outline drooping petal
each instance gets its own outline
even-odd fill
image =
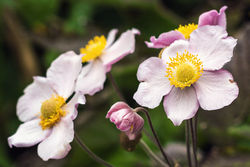
[[[165,63],[169,62],[171,57],[176,57],[178,52],[178,54],[180,54],[184,53],[186,49],[187,51],[189,47],[189,42],[185,40],[177,40],[175,41],[168,47],[164,49],[161,56],[163,60]]]
[[[39,123],[40,121],[40,119],[35,119],[24,123],[19,126],[15,134],[9,137],[8,139],[8,143],[10,147],[14,146],[19,147],[29,147],[34,145],[40,142],[46,138],[50,133],[50,130],[42,130],[42,129]]]
[[[47,161],[49,159],[61,159],[65,157],[68,153],[70,151],[71,147],[69,143],[72,142],[73,138],[74,138],[73,121],[70,119],[66,119],[62,118],[60,122],[53,127],[52,131],[50,136],[43,141],[38,145],[38,155],[45,161]]]
[[[107,42],[105,48],[107,48],[111,46],[115,39],[116,35],[118,31],[117,29],[112,29],[109,33],[107,37]]]
[[[66,111],[67,113],[68,114],[64,117],[69,117],[73,120],[75,119],[78,113],[77,108],[79,103],[80,104],[85,104],[86,101],[85,96],[79,93],[76,93],[71,99],[62,109]]]
[[[217,71],[204,71],[202,75],[199,79],[194,85],[199,102],[201,107],[205,110],[214,110],[222,108],[230,104],[237,98],[239,91],[239,89],[237,85],[233,80],[232,76],[228,71],[224,70],[219,70]]]
[[[237,40],[231,37],[227,37],[227,33],[222,27],[218,26],[202,26],[191,33],[190,38],[190,50],[193,54],[197,54],[200,59],[202,62],[205,71],[206,70],[217,70],[222,68],[224,64],[230,61],[233,55],[233,51],[235,46],[236,46]]]
[[[75,86],[75,82],[81,70],[82,66],[82,62],[81,57],[83,56],[77,55],[72,51],[69,51],[61,55],[55,60],[52,63],[50,67],[47,72],[47,77],[52,86],[57,93],[59,95],[65,98],[67,98],[73,93]]]
[[[174,87],[168,95],[164,97],[164,103],[163,101],[164,108],[168,118],[172,121],[175,126],[179,126],[182,122],[184,120],[186,120],[192,118],[196,113],[199,107],[199,105],[194,88],[192,87],[187,87],[181,90],[180,88],[176,88]]]
[[[164,48],[168,46],[176,40],[181,39],[185,39],[185,38],[182,33],[181,33],[178,31],[171,31],[164,33],[160,34],[158,38],[154,37],[156,36],[151,36],[150,41],[150,42],[145,41],[145,42],[147,46],[147,47],[152,48]]]
[[[136,102],[142,106],[150,108],[154,108],[158,106],[159,105],[161,101],[163,96],[169,93],[172,87],[167,77],[166,76],[166,66],[160,58],[155,57],[151,57],[143,62],[144,63],[141,63],[138,69],[137,76],[138,80],[142,82],[141,84],[140,82],[138,89],[135,93],[133,97],[136,101]]]
[[[111,46],[105,50],[104,49],[104,53],[100,57],[106,69],[106,72],[108,72],[111,70],[112,64],[116,63],[117,62],[125,56],[134,52],[135,46],[135,35],[140,34],[139,30],[135,29],[131,29],[133,30],[127,30],[126,32],[122,33],[118,40]]]
[[[50,98],[54,93],[54,91],[52,89],[50,84],[49,84],[47,79],[43,77],[35,77],[32,79],[34,79],[33,83],[28,86],[24,91],[24,95],[21,96],[18,100],[16,109],[18,118],[23,122],[24,122],[28,121],[37,117],[39,117],[40,113],[40,109],[43,101],[44,101]]]
[[[103,86],[106,79],[106,73],[105,68],[100,60],[97,59],[83,67],[81,72],[77,80],[76,87],[76,91],[81,93],[84,94],[94,95],[97,92],[103,89]]]
[[[226,28],[226,16],[225,11],[227,8],[227,6],[224,6],[220,9],[220,13],[219,13],[215,10],[211,10],[202,14],[203,15],[200,15],[198,23],[199,26],[210,25],[218,25],[224,28],[225,30]]]

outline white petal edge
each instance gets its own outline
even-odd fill
[[[81,72],[78,78],[76,85],[76,92],[78,92],[82,94],[87,94],[92,96],[93,95],[97,92],[103,89],[104,83],[106,79],[106,73],[105,68],[100,60],[96,59],[85,66],[83,67]]]
[[[33,83],[26,87],[24,91],[24,95],[21,96],[18,100],[16,109],[18,118],[23,122],[25,122],[33,119],[39,117],[40,113],[40,109],[43,101],[44,101],[52,97],[53,93],[54,95],[55,93],[52,89],[50,84],[49,84],[47,79],[43,77],[33,77]]]
[[[38,145],[38,155],[45,161],[49,160],[50,159],[61,159],[65,157],[71,149],[71,147],[69,143],[72,142],[73,138],[74,138],[73,121],[70,119],[66,119],[62,118],[60,122],[53,127],[52,131],[50,136],[43,141]]]
[[[105,49],[111,46],[111,45],[114,41],[117,33],[119,31],[116,29],[112,29],[109,33],[107,37],[107,40],[106,44]]]
[[[239,89],[237,85],[234,81],[232,76],[228,71],[224,70],[219,70],[217,71],[204,71],[202,75],[199,79],[194,85],[199,102],[201,107],[205,110],[216,110],[224,107],[229,105],[237,98],[239,93]]]
[[[179,88],[174,87],[168,95],[164,97],[164,103],[163,101],[164,108],[168,118],[172,121],[175,126],[179,126],[182,122],[183,120],[187,120],[193,117],[196,113],[199,107],[199,104],[196,96],[195,89],[192,87],[187,87],[182,90]]]
[[[22,147],[29,147],[34,145],[40,142],[46,138],[50,133],[50,130],[42,130],[42,129],[39,123],[40,121],[40,119],[36,119],[24,123],[19,126],[15,134],[9,137],[8,139],[8,143],[11,148],[13,147],[11,146]]]
[[[232,37],[228,37],[228,35],[226,31],[223,27],[219,26],[213,26],[207,25],[209,26],[203,26],[198,28],[191,33],[190,38],[190,47],[189,51],[193,54],[197,54],[203,65],[204,70],[216,70],[221,69],[224,65],[226,63],[230,61],[233,55],[233,50],[237,43],[237,40]]]
[[[137,76],[138,80],[142,82],[143,83],[140,83],[138,88],[133,97],[137,103],[144,107],[153,108],[159,106],[163,96],[169,93],[172,88],[168,79],[166,76],[166,66],[160,58],[155,57],[151,57],[143,62],[144,63],[141,63],[138,69]]]
[[[104,50],[104,52],[100,57],[103,63],[106,68],[106,72],[109,72],[111,69],[112,65],[120,60],[125,56],[134,52],[135,48],[135,35],[140,34],[139,30],[133,28],[132,30],[127,30],[126,32],[122,33],[118,40],[117,39],[115,43],[108,48]]]
[[[73,92],[75,88],[75,82],[81,70],[82,66],[82,58],[81,60],[82,55],[76,55],[73,51],[69,51],[65,53],[60,55],[57,59],[53,61],[50,67],[47,72],[47,77],[52,86],[57,93],[59,95],[67,99]]]

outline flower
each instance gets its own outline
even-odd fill
[[[24,90],[24,94],[19,99],[17,103],[17,116],[23,122],[19,127],[14,135],[10,136],[8,139],[9,146],[24,147],[29,147],[40,143],[38,146],[38,154],[45,162],[49,159],[60,159],[65,157],[71,148],[70,143],[74,139],[73,120],[77,117],[77,112],[76,108],[78,103],[85,104],[85,99],[76,94],[72,97],[70,101],[66,102],[73,92],[75,86],[75,82],[80,72],[82,66],[81,63],[81,56],[77,55],[74,52],[70,51],[59,56],[51,65],[47,72],[47,77],[33,77],[34,81]]]
[[[219,14],[216,10],[211,10],[200,15],[199,18],[198,25],[194,24],[194,23],[183,26],[181,24],[178,29],[167,32],[160,34],[158,38],[157,38],[154,36],[153,35],[150,39],[151,42],[144,41],[149,48],[164,48],[168,46],[176,40],[180,39],[184,39],[188,40],[190,38],[190,34],[196,29],[199,27],[207,25],[218,25],[226,29],[226,18],[225,11],[227,8],[227,6],[223,6],[220,10]]]
[[[177,40],[163,50],[161,58],[155,57],[150,58],[141,63],[138,69],[137,77],[140,82],[138,89],[134,95],[134,98],[139,105],[151,108],[156,108],[164,97],[163,103],[164,109],[168,117],[176,126],[180,125],[182,121],[192,118],[196,113],[200,105],[205,110],[214,110],[219,109],[232,103],[237,98],[239,91],[237,84],[234,81],[232,76],[228,71],[221,69],[224,65],[226,63],[230,61],[233,55],[233,51],[237,40],[232,37],[228,37],[228,35],[224,28],[220,26],[214,26],[206,25],[198,28],[191,33],[189,41],[185,40]]]
[[[94,39],[89,41],[85,48],[83,48],[79,51],[83,54],[82,61],[84,62],[88,62],[88,64],[82,68],[82,69],[76,84],[76,91],[85,94],[93,95],[97,92],[103,89],[103,86],[106,79],[106,73],[111,70],[113,64],[117,62],[125,56],[134,52],[135,46],[135,35],[140,33],[138,30],[133,28],[132,30],[128,30],[121,34],[120,38],[115,42],[114,42],[117,31],[116,28],[110,31],[107,39],[103,36],[98,36],[94,37]]]
[[[125,103],[123,102],[118,102],[111,106],[111,107],[106,116],[106,118],[110,118],[110,121],[114,123],[118,129],[124,132],[128,136],[129,140],[134,140],[136,137],[141,131],[143,127],[144,123],[144,122],[143,118],[139,115],[131,108]]]

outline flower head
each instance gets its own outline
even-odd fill
[[[123,102],[118,102],[111,106],[111,107],[106,116],[106,118],[109,118],[111,122],[113,122],[119,130],[120,130],[126,133],[126,134],[130,140],[134,140],[136,137],[141,131],[143,127],[144,123],[144,122],[143,118],[139,115],[131,108],[125,103]]]
[[[208,25],[199,27],[190,34],[190,40],[176,40],[162,51],[161,58],[153,57],[146,60],[138,67],[137,78],[141,82],[136,93],[134,95],[134,99],[141,105],[150,108],[154,108],[158,106],[163,98],[164,109],[169,119],[176,125],[180,125],[182,121],[192,118],[196,113],[200,105],[205,110],[214,110],[219,109],[232,103],[237,97],[239,92],[237,84],[233,80],[232,76],[228,71],[220,69],[224,66],[224,64],[230,61],[233,55],[233,51],[237,40],[231,37],[228,37],[228,35],[224,28],[220,26],[212,26]]]
[[[219,14],[216,10],[211,10],[200,15],[199,18],[198,25],[194,23],[182,26],[183,25],[179,25],[179,27],[173,31],[171,31],[160,34],[158,38],[157,39],[154,35],[150,38],[150,42],[145,41],[146,45],[150,48],[164,48],[168,46],[176,40],[182,39],[189,40],[190,36],[191,33],[199,27],[207,25],[217,25],[223,27],[225,30],[226,28],[226,18],[225,11],[227,8],[227,6],[223,6],[220,10]]]
[[[65,157],[71,148],[69,143],[74,139],[73,121],[77,114],[76,107],[78,103],[85,103],[85,99],[80,99],[79,94],[75,94],[66,104],[66,100],[72,95],[77,77],[81,69],[81,56],[77,55],[73,52],[67,52],[58,57],[51,65],[47,72],[47,77],[34,77],[34,81],[24,91],[24,95],[19,98],[17,105],[17,116],[23,122],[19,127],[14,135],[10,136],[8,139],[9,146],[24,147],[28,147],[40,143],[38,146],[38,154],[43,160],[54,159],[59,159]]]
[[[82,94],[86,94],[93,95],[97,92],[103,89],[103,86],[106,79],[106,73],[111,70],[113,64],[117,62],[127,55],[133,53],[135,48],[135,35],[140,33],[138,30],[133,28],[132,30],[127,30],[126,32],[122,33],[120,37],[114,42],[117,31],[116,29],[111,30],[108,35],[107,39],[103,36],[95,36],[94,39],[90,40],[85,47],[80,49],[81,54],[83,54],[82,61],[89,63],[83,67],[77,81],[76,86],[76,91]]]

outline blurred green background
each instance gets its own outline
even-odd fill
[[[153,35],[157,36],[161,33],[177,28],[179,24],[186,24],[192,22],[197,23],[199,15],[203,12],[213,9],[219,10],[224,4],[230,7],[226,10],[229,34],[239,39],[233,60],[225,66],[233,73],[233,75],[240,88],[239,98],[231,105],[219,111],[205,111],[199,110],[198,144],[201,154],[201,160],[202,166],[226,166],[245,167],[250,166],[250,79],[250,53],[249,49],[250,43],[250,0],[245,0],[124,0],[19,0],[0,0],[0,113],[0,166],[6,167],[13,166],[23,167],[50,166],[74,166],[95,167],[100,166],[81,150],[75,141],[71,142],[72,150],[63,160],[51,160],[44,162],[39,158],[36,152],[36,146],[29,148],[9,148],[7,144],[7,137],[13,134],[21,123],[16,116],[16,101],[22,94],[24,88],[31,82],[34,75],[44,75],[51,62],[62,53],[69,50],[79,53],[79,48],[84,46],[95,35],[107,35],[110,29],[118,28],[120,33],[133,27],[137,28],[141,31],[141,35],[136,37],[136,52],[126,57],[121,61],[113,66],[112,73],[127,101],[133,107],[137,106],[132,97],[139,83],[136,78],[137,68],[142,61],[149,57],[158,55],[159,50],[147,48],[144,42]],[[105,116],[111,105],[120,100],[113,90],[109,81],[107,79],[104,90],[91,97],[87,95],[87,104],[79,108],[79,115],[75,121],[75,129],[86,144],[99,156],[118,167],[144,167],[153,166],[152,162],[138,144],[135,152],[128,152],[122,149],[119,142],[119,132],[115,127]],[[167,148],[167,144],[179,143],[182,147],[185,139],[184,128],[184,123],[179,127],[174,127],[165,114],[161,105],[150,112],[155,128],[163,145]],[[158,152],[158,148],[143,134],[143,138],[154,151]],[[145,131],[150,131],[147,123],[145,120]],[[179,154],[185,154],[181,150]]]

